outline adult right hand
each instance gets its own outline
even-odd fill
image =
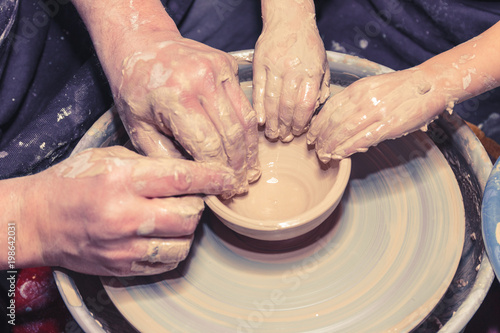
[[[38,174],[24,178],[31,186],[23,201],[30,205],[25,210],[29,217],[29,226],[32,237],[24,235],[22,239],[31,243],[27,246],[38,249],[43,260],[32,263],[41,266],[60,266],[87,274],[124,276],[154,274],[174,269],[188,254],[194,231],[204,208],[203,199],[195,193],[216,194],[233,190],[236,186],[232,170],[215,162],[210,164],[177,159],[149,158],[135,153],[122,146],[86,150]]]
[[[239,85],[237,64],[232,56],[195,41],[178,36],[166,42],[162,32],[146,36],[130,55],[124,59],[120,84],[114,92],[115,101],[121,117],[136,148],[149,156],[166,156],[171,154],[172,150],[169,137],[174,137],[195,160],[206,162],[218,162],[233,169],[238,183],[234,193],[225,194],[227,196],[248,191],[248,183],[259,178],[257,122],[255,113]]]
[[[128,1],[114,0],[73,0],[89,32],[98,56],[109,82],[119,114],[136,149],[149,156],[179,156],[171,140],[173,138],[198,162],[218,162],[233,169],[238,184],[231,193],[224,193],[226,197],[248,191],[248,183],[257,179],[261,175],[258,160],[258,135],[256,115],[239,85],[237,74],[238,68],[234,58],[226,53],[190,39],[183,38],[172,20],[159,0],[141,1],[140,6]]]

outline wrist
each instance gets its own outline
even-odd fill
[[[16,268],[40,266],[45,265],[41,248],[40,238],[38,232],[38,223],[39,219],[35,216],[39,213],[39,208],[29,197],[38,197],[38,201],[45,200],[34,188],[30,180],[31,176],[26,177],[14,178],[1,181],[0,188],[1,195],[0,200],[3,208],[2,219],[3,235],[0,241],[4,250],[14,248],[13,255],[14,262],[1,262],[1,266],[6,269],[12,269],[11,263]]]
[[[292,2],[288,0],[262,0],[261,2],[263,25],[265,30],[266,26],[281,25],[285,25],[290,28],[296,28],[300,27],[304,24],[310,24],[312,21],[316,25],[315,9],[313,0],[304,0],[297,2]]]
[[[464,72],[452,64],[454,63],[447,63],[443,64],[434,62],[432,60],[425,62],[418,67],[422,74],[430,83],[433,91],[446,98],[448,103],[453,102],[453,104],[459,103],[473,96],[473,94],[468,89],[468,83],[467,78],[470,77],[470,73]]]

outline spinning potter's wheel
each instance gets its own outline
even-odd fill
[[[472,194],[481,184],[463,186],[460,176],[460,153],[446,145],[459,139],[448,136],[448,140],[438,140],[444,147],[438,148],[426,134],[419,132],[400,139],[384,143],[366,153],[353,156],[351,179],[340,206],[326,222],[301,240],[272,247],[268,243],[249,240],[227,229],[207,211],[198,230],[190,256],[176,271],[152,277],[110,278],[98,279],[64,271],[55,271],[57,282],[65,301],[80,325],[94,331],[215,332],[287,332],[322,331],[329,332],[396,331],[423,330],[442,323],[454,330],[468,321],[486,293],[492,278],[491,268],[486,260],[481,263],[480,231],[472,237],[475,228],[474,211],[463,199],[462,193]],[[97,123],[77,148],[106,145],[126,140],[116,116],[110,112]],[[386,69],[368,62],[362,67],[354,57],[330,54],[333,68],[332,76],[336,83],[345,84],[354,74],[358,76],[373,74]],[[89,306],[89,299],[101,300],[100,308]],[[244,81],[246,68],[243,60],[240,76]],[[475,291],[475,298],[469,301],[471,289]],[[437,124],[434,133],[444,133]],[[252,54],[240,52],[241,59]],[[474,176],[484,177],[479,169]],[[484,289],[476,287],[477,279]],[[449,120],[442,120],[447,128]]]
[[[418,140],[431,145],[426,135],[418,134],[379,147],[352,160],[354,168],[349,186],[340,207],[333,216],[297,248],[282,249],[241,237],[219,224],[211,216],[207,216],[196,237],[197,241],[187,262],[179,270],[158,276],[131,280],[103,279],[106,290],[120,311],[138,330],[156,332],[301,332],[319,330],[327,332],[366,332],[409,331],[428,315],[448,288],[461,256],[465,227],[463,205],[456,180],[446,161],[437,148],[426,149]],[[426,156],[400,164],[397,152],[425,151]]]

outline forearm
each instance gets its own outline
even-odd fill
[[[11,269],[44,265],[42,251],[37,234],[36,223],[35,215],[39,212],[40,207],[36,206],[35,203],[29,204],[29,198],[40,194],[34,194],[35,189],[30,187],[27,177],[4,180],[0,181],[0,206],[3,207],[0,216],[0,224],[2,231],[0,234],[0,247],[1,251],[0,270]],[[40,195],[38,200],[46,200],[48,199]]]
[[[141,39],[145,35],[161,32],[166,41],[181,36],[172,18],[170,18],[159,0],[132,0],[128,1],[118,0],[72,0],[83,20],[91,36],[95,48],[108,79],[114,82],[120,82],[116,77],[121,72],[122,64],[119,60],[139,50],[133,49],[137,45],[141,45]]]
[[[424,72],[426,76],[435,78],[435,84],[445,91],[451,94],[453,98],[456,102],[460,102],[483,93],[500,85],[500,23],[499,22],[482,34],[448,51],[438,55],[428,60],[418,67]]]

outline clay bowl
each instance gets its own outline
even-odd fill
[[[263,132],[259,130],[259,157],[262,169],[262,174],[259,180],[251,185],[247,194],[237,196],[227,200],[222,200],[216,196],[206,196],[205,202],[213,212],[225,225],[238,233],[257,239],[270,241],[285,240],[300,236],[317,227],[332,213],[339,203],[348,182],[351,170],[351,159],[331,161],[327,164],[320,162],[312,148],[307,146],[305,134],[288,143],[267,140]]]

